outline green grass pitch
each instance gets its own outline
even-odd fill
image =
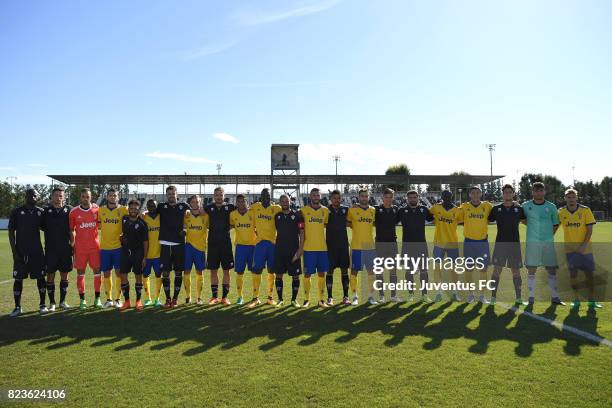
[[[280,407],[297,406],[405,407],[422,406],[562,406],[599,407],[609,405],[612,394],[612,349],[523,314],[496,307],[459,303],[410,303],[300,310],[264,306],[251,310],[234,305],[229,307],[184,305],[176,309],[119,312],[115,310],[58,312],[42,317],[38,315],[35,283],[27,280],[24,290],[25,315],[14,320],[6,316],[13,308],[11,276],[12,264],[6,232],[0,233],[0,363],[0,388],[66,388],[68,399],[57,406],[85,407],[156,406]],[[612,340],[612,302],[594,314],[582,307],[578,313],[571,313],[567,307],[552,308],[545,302],[535,304],[533,314]],[[612,243],[612,222],[596,225],[594,241]],[[78,303],[73,271],[68,301],[74,306]],[[92,275],[87,273],[88,303],[92,304]],[[501,284],[511,288],[510,272],[504,271]],[[341,295],[339,274],[336,270],[335,296]],[[22,402],[16,406],[43,406],[56,404]],[[250,277],[247,272],[245,294],[250,294]],[[205,295],[209,294],[209,276],[204,281]],[[427,228],[430,240],[434,228]],[[14,406],[2,400],[0,406]]]

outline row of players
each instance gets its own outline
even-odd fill
[[[589,307],[602,307],[594,301],[593,280],[594,264],[590,241],[595,220],[589,208],[578,204],[576,191],[571,189],[565,192],[567,206],[559,210],[544,198],[545,191],[543,183],[533,183],[533,199],[519,205],[515,200],[512,185],[503,186],[504,202],[494,207],[481,199],[482,191],[476,186],[469,189],[470,200],[457,208],[450,191],[442,192],[442,202],[428,208],[420,204],[417,191],[407,192],[407,205],[399,208],[393,205],[394,191],[385,189],[382,205],[370,207],[368,190],[359,191],[359,204],[350,208],[342,205],[340,191],[331,192],[331,205],[322,207],[320,191],[314,187],[310,193],[310,204],[297,211],[291,209],[289,196],[280,196],[279,205],[272,203],[268,189],[262,190],[260,201],[248,207],[244,196],[238,195],[235,205],[226,203],[222,187],[215,188],[213,203],[202,207],[200,196],[190,196],[188,203],[178,202],[176,188],[170,185],[166,190],[167,201],[159,204],[150,199],[146,204],[148,210],[142,214],[139,201],[131,200],[126,208],[117,204],[117,191],[107,191],[107,205],[99,207],[91,203],[91,191],[81,190],[80,205],[72,208],[64,203],[64,190],[58,187],[53,190],[50,206],[37,208],[38,194],[32,188],[26,192],[26,204],[12,211],[9,223],[9,238],[14,260],[13,270],[15,305],[12,316],[20,315],[23,278],[37,279],[41,313],[55,310],[55,273],[60,272],[60,308],[67,308],[68,273],[76,267],[81,309],[85,309],[85,271],[88,265],[94,272],[95,307],[131,308],[128,274],[134,272],[137,310],[149,306],[176,308],[182,285],[187,292],[186,303],[191,302],[191,270],[196,270],[196,303],[202,304],[203,270],[210,270],[212,295],[207,304],[229,304],[230,269],[236,270],[237,304],[245,303],[242,290],[245,269],[251,270],[253,292],[249,307],[260,305],[259,292],[263,270],[267,268],[267,304],[283,305],[283,275],[291,276],[291,304],[297,307],[309,306],[312,275],[317,276],[319,307],[332,307],[333,271],[340,268],[344,304],[358,305],[357,274],[366,268],[369,288],[368,303],[384,302],[384,290],[379,291],[379,301],[374,298],[374,281],[383,278],[373,273],[374,257],[395,257],[398,252],[396,225],[401,224],[403,231],[400,253],[415,258],[428,256],[424,226],[431,221],[435,224],[433,257],[457,259],[459,255],[457,225],[464,224],[464,258],[483,259],[480,269],[467,269],[464,281],[472,283],[474,271],[486,280],[489,260],[488,223],[497,223],[497,234],[492,258],[494,287],[491,300],[494,304],[502,267],[509,267],[512,271],[517,305],[522,303],[520,269],[523,265],[519,232],[519,223],[527,223],[526,265],[528,272],[529,303],[534,301],[536,268],[546,267],[553,304],[564,304],[557,295],[556,280],[557,261],[553,241],[559,225],[563,225],[569,271],[576,296],[573,306],[578,306],[576,277],[578,270],[584,270],[589,290]],[[417,271],[423,283],[429,280],[426,263],[418,270],[406,270],[406,281],[412,281]],[[399,301],[395,287],[398,271],[390,269],[391,301]],[[301,305],[297,301],[304,259],[304,299]],[[155,289],[151,294],[149,278],[152,271],[155,277]],[[434,269],[434,280],[442,282],[442,270]],[[103,281],[107,302],[102,303],[100,293]],[[166,301],[164,306],[158,298],[163,287]],[[235,248],[229,238],[232,227],[235,231]],[[44,230],[45,246],[43,251],[39,230]],[[218,271],[223,270],[220,298]],[[174,270],[174,288],[171,294],[170,275]],[[489,303],[482,291],[478,301]],[[475,295],[470,291],[467,302],[475,301]],[[353,229],[350,247],[347,227]],[[442,300],[442,292],[438,291],[434,301]],[[430,300],[424,287],[423,300]],[[275,287],[279,301],[272,299]],[[48,293],[50,308],[45,307]],[[460,300],[456,292],[450,298]],[[409,300],[414,298],[410,289]]]

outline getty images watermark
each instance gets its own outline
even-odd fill
[[[380,276],[386,271],[394,270],[399,271],[406,271],[412,275],[420,271],[451,271],[460,275],[470,270],[484,270],[487,266],[486,259],[482,257],[467,257],[447,258],[423,256],[419,257],[412,257],[406,254],[398,254],[394,257],[377,257],[373,258],[373,273]],[[439,291],[437,290],[452,291],[494,290],[495,286],[495,281],[491,279],[481,279],[476,282],[466,282],[462,281],[446,282],[439,282],[425,281],[421,280],[419,286],[412,280],[405,279],[394,282],[386,282],[380,278],[374,281],[374,289],[378,290]]]

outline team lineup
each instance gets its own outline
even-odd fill
[[[495,304],[501,271],[506,267],[511,270],[517,307],[535,302],[536,269],[545,267],[553,304],[564,305],[557,293],[556,277],[558,264],[553,238],[559,226],[563,228],[566,260],[574,293],[572,308],[580,305],[577,282],[579,270],[585,274],[589,308],[601,308],[594,296],[594,261],[590,240],[596,219],[590,209],[578,203],[577,191],[569,188],[565,193],[566,206],[560,209],[545,199],[545,185],[537,181],[532,187],[533,199],[520,204],[514,201],[515,192],[511,184],[503,187],[503,202],[495,206],[481,199],[482,191],[477,185],[469,189],[469,200],[457,207],[449,190],[442,191],[440,202],[429,208],[421,204],[418,192],[411,189],[406,195],[407,205],[400,207],[393,205],[395,191],[385,188],[382,204],[371,207],[369,190],[360,189],[357,204],[351,207],[343,205],[339,190],[330,193],[330,206],[321,205],[321,192],[316,187],[310,191],[308,204],[298,210],[292,208],[289,195],[281,195],[277,204],[273,203],[268,189],[262,189],[259,201],[249,206],[244,195],[237,195],[234,204],[227,203],[222,187],[215,188],[212,204],[204,205],[200,196],[194,194],[185,202],[179,202],[176,186],[166,187],[166,202],[146,201],[144,212],[140,201],[133,199],[121,207],[117,192],[111,188],[106,194],[106,204],[100,207],[93,203],[90,189],[81,189],[79,206],[65,205],[65,191],[59,187],[53,188],[49,205],[43,208],[36,206],[40,198],[34,189],[26,190],[26,204],[12,210],[9,221],[9,239],[13,256],[13,287],[15,307],[10,316],[22,315],[21,299],[24,279],[36,279],[40,299],[39,313],[56,311],[55,276],[59,271],[59,309],[69,309],[66,299],[70,272],[76,268],[76,283],[81,309],[87,309],[85,275],[88,266],[93,272],[94,308],[132,309],[130,274],[134,274],[135,308],[141,310],[148,306],[171,308],[178,307],[180,291],[185,290],[185,303],[192,303],[192,271],[195,270],[195,304],[230,305],[231,269],[235,272],[236,303],[252,308],[261,304],[262,275],[266,272],[264,301],[270,305],[283,306],[284,275],[289,275],[291,282],[291,305],[297,308],[310,306],[312,277],[316,276],[316,304],[323,309],[333,306],[334,270],[341,269],[342,305],[359,305],[358,274],[365,269],[368,283],[367,303],[374,304],[384,302],[383,275],[374,273],[375,258],[394,258],[399,254],[413,259],[430,257],[424,229],[429,222],[434,224],[433,258],[455,260],[461,256],[456,226],[464,224],[463,257],[482,261],[464,271],[463,281],[473,283],[475,274],[481,280],[490,278],[494,283],[488,300],[484,289],[469,291],[466,301]],[[414,276],[418,273],[422,288],[419,300],[427,303],[443,300],[443,291],[438,289],[431,299],[425,285],[430,279],[426,262],[413,262],[414,267],[405,269],[405,281],[414,283]],[[388,285],[393,303],[402,300],[398,294],[398,269],[390,268]],[[491,222],[498,226],[492,257],[489,252],[488,227]],[[252,294],[247,298],[243,291],[244,275],[248,268],[252,278]],[[211,298],[205,302],[203,293],[204,270],[209,270]],[[521,269],[524,265],[527,270],[528,302],[523,302]],[[520,223],[527,225],[525,253],[523,258],[519,233]],[[433,268],[434,282],[443,282],[443,269]],[[415,300],[414,285],[408,285],[407,301]],[[402,229],[402,242],[398,246],[396,228],[399,224]],[[452,290],[450,300],[461,301],[459,294]],[[494,268],[488,277],[489,262]],[[297,301],[302,288],[303,301]],[[163,289],[165,303],[159,299]],[[234,230],[234,243],[229,232]]]

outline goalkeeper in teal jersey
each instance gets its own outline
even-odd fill
[[[532,195],[533,199],[523,203],[522,207],[526,218],[527,232],[525,263],[528,273],[529,304],[533,304],[535,299],[535,274],[538,267],[544,266],[548,273],[548,281],[551,292],[552,304],[565,305],[558,297],[556,279],[556,273],[558,266],[554,244],[554,236],[559,226],[558,212],[556,206],[551,202],[545,200],[545,185],[539,181],[532,184]]]

